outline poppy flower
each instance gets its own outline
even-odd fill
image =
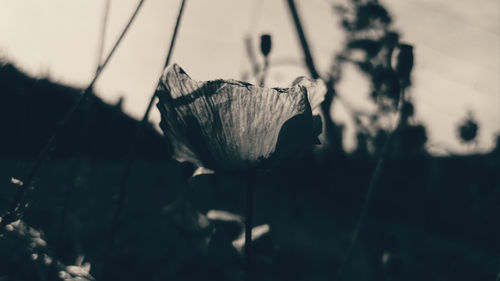
[[[170,145],[173,157],[180,162],[187,161],[211,170],[229,172],[268,168],[280,161],[312,145],[319,133],[317,123],[313,121],[312,108],[316,107],[323,99],[324,94],[321,90],[324,84],[303,77],[298,79],[288,88],[263,88],[240,81],[232,80],[195,81],[190,78],[183,69],[175,63],[165,69],[156,92],[159,99],[157,106],[161,114],[161,127]]]

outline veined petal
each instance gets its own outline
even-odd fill
[[[325,130],[325,117],[320,107],[322,102],[324,101],[327,90],[325,82],[321,79],[317,79],[313,80],[303,76],[302,76],[295,79],[291,86],[303,86],[307,91],[308,100],[311,105],[314,123],[313,128],[313,132],[314,136],[315,144],[326,144],[326,138],[324,134]]]
[[[321,79],[317,79],[313,80],[303,76],[302,76],[295,79],[292,83],[290,87],[298,86],[302,86],[306,88],[307,92],[308,99],[310,106],[313,111],[313,115],[319,114],[320,108],[320,104],[324,101],[327,90],[325,82]]]
[[[312,143],[312,116],[308,96],[308,86],[304,81],[287,89],[275,88],[261,88],[244,82],[233,80],[218,80],[202,82],[192,80],[181,67],[175,64],[165,70],[156,93],[160,100],[158,107],[162,116],[161,127],[172,145],[174,157],[180,161],[190,161],[200,166],[215,170],[231,171],[248,169],[257,167],[265,160],[279,159],[294,152],[301,147]]]

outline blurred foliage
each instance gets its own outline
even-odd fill
[[[96,280],[90,274],[90,263],[86,263],[82,264],[84,257],[79,255],[74,265],[65,265],[59,261],[54,259],[50,248],[48,247],[43,233],[36,229],[31,227],[21,220],[18,220],[7,225],[6,230],[0,241],[0,280],[50,280],[73,281],[92,281]]]
[[[400,155],[419,153],[425,153],[426,132],[424,127],[413,120],[414,108],[408,89],[411,85],[411,73],[413,66],[413,46],[399,41],[400,36],[398,32],[391,27],[392,19],[389,13],[378,1],[372,0],[357,1],[353,0],[344,5],[335,5],[335,11],[340,17],[343,28],[346,34],[346,42],[342,51],[336,55],[332,68],[331,77],[333,84],[340,82],[345,64],[354,64],[370,83],[371,87],[371,97],[377,106],[377,110],[371,113],[351,111],[352,117],[355,121],[357,133],[358,145],[357,152],[362,151],[378,155],[386,143],[388,134],[398,126],[401,128],[394,141],[398,147],[398,151]],[[397,126],[394,121],[394,114],[399,114],[400,121]],[[409,139],[415,139],[414,143],[409,144]]]

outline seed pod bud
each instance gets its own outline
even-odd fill
[[[270,52],[272,44],[271,40],[271,36],[269,34],[265,34],[261,36],[261,43],[260,45],[262,54],[267,57]]]
[[[413,46],[408,44],[401,44],[400,43],[399,48],[400,51],[397,59],[396,72],[400,78],[400,79],[404,80],[409,81],[409,79],[410,73],[413,67],[414,59],[413,50]]]

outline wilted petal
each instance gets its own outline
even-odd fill
[[[298,86],[303,86],[307,91],[307,95],[309,103],[314,115],[319,114],[320,108],[320,104],[324,101],[327,90],[326,86],[324,81],[320,79],[313,80],[303,76],[297,78],[292,82],[291,87]]]
[[[211,210],[206,214],[207,218],[208,218],[212,220],[231,221],[237,222],[243,225],[243,218],[239,215],[227,211],[221,210]]]
[[[178,65],[174,64],[165,70],[156,93],[160,99],[158,106],[162,116],[161,127],[172,145],[174,158],[180,161],[188,161],[210,169],[228,171],[243,170],[256,167],[265,160],[279,159],[296,151],[302,147],[312,144],[313,137],[311,108],[308,99],[307,86],[304,80],[289,88],[262,88],[236,80],[218,80],[202,82],[192,80]]]
[[[325,130],[324,126],[325,122],[323,113],[320,106],[323,101],[324,101],[327,90],[326,84],[323,80],[319,79],[313,80],[302,76],[295,79],[291,86],[301,86],[305,88],[307,92],[308,100],[310,104],[312,110],[313,118],[313,133],[315,137],[315,144],[326,144],[326,139],[324,134]]]
[[[268,224],[263,224],[265,225],[260,225],[252,228],[252,233],[251,240],[254,241],[258,239],[270,231],[270,228]],[[246,239],[245,238],[245,232],[243,231],[237,239],[232,242],[233,247],[239,252],[241,253],[243,250],[245,243]]]
[[[213,174],[215,172],[211,170],[204,167],[199,167],[193,172],[192,177],[203,175]]]

